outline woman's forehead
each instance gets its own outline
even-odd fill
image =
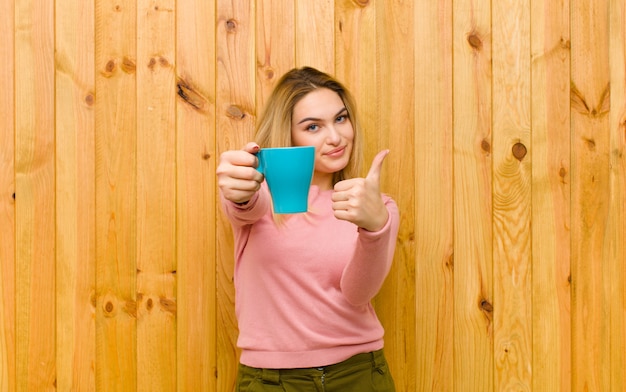
[[[344,103],[339,95],[335,92],[326,88],[321,88],[312,91],[306,95],[294,106],[293,113],[294,120],[311,117],[314,118],[323,119],[329,117],[333,117],[340,113],[345,107]]]

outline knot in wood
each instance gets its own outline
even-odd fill
[[[489,313],[493,312],[493,306],[490,302],[485,299],[484,299],[480,302],[480,306],[483,311]]]
[[[594,139],[590,138],[584,138],[584,141],[587,148],[591,151],[595,151],[596,149],[596,143]]]
[[[491,152],[491,146],[489,141],[485,139],[483,139],[481,143],[481,148],[484,152],[489,153]]]
[[[525,145],[519,142],[513,145],[512,152],[514,157],[520,161],[525,157],[527,153],[527,149]]]
[[[115,312],[115,307],[113,303],[110,301],[106,301],[104,304],[103,308],[104,314],[105,317],[109,317],[113,316],[114,310]]]
[[[208,106],[207,101],[196,89],[187,82],[181,78],[177,79],[178,96],[181,98],[187,103],[197,110],[206,111],[206,107]]]
[[[481,39],[477,33],[473,32],[468,35],[467,40],[469,44],[474,50],[478,51],[482,49],[483,44]]]
[[[446,263],[446,267],[450,269],[453,269],[454,267],[454,253],[451,253],[447,259]]]
[[[160,56],[159,55],[159,60],[158,58],[159,64],[163,67],[169,67],[170,64],[166,57]]]
[[[123,59],[121,69],[128,74],[131,74],[135,72],[136,68],[136,62],[132,59],[128,57],[125,56]]]
[[[108,78],[112,77],[115,71],[116,67],[116,62],[114,59],[110,59],[105,65],[103,71],[102,69],[101,73],[103,77]]]
[[[159,302],[162,309],[163,310],[172,314],[172,315],[176,315],[177,309],[177,307],[176,302],[170,299],[166,298],[160,298]]]
[[[245,113],[238,106],[234,105],[230,105],[227,110],[227,115],[232,118],[239,120],[240,120],[244,119],[245,115]]]
[[[93,93],[88,93],[85,97],[85,99],[84,100],[86,105],[90,107],[93,106],[94,102],[94,97]]]
[[[228,19],[225,24],[226,24],[226,31],[230,33],[234,33],[237,29],[237,24],[236,20],[231,18],[232,19]]]

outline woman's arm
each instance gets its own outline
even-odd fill
[[[399,226],[399,212],[396,203],[390,198],[386,198],[385,203],[388,213],[388,219],[384,226],[378,232],[372,232],[359,228],[359,235],[354,255],[345,268],[340,283],[342,292],[348,301],[354,305],[363,305],[370,302],[380,289],[390,269],[393,259]]]

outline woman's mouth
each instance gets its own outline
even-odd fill
[[[334,158],[342,157],[347,147],[343,146],[342,147],[336,148],[325,153],[324,155]]]

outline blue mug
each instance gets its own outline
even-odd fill
[[[306,212],[308,208],[308,196],[314,170],[314,158],[315,148],[310,146],[263,148],[256,154],[259,162],[257,170],[264,175],[271,195],[274,213],[279,214],[288,214]]]

